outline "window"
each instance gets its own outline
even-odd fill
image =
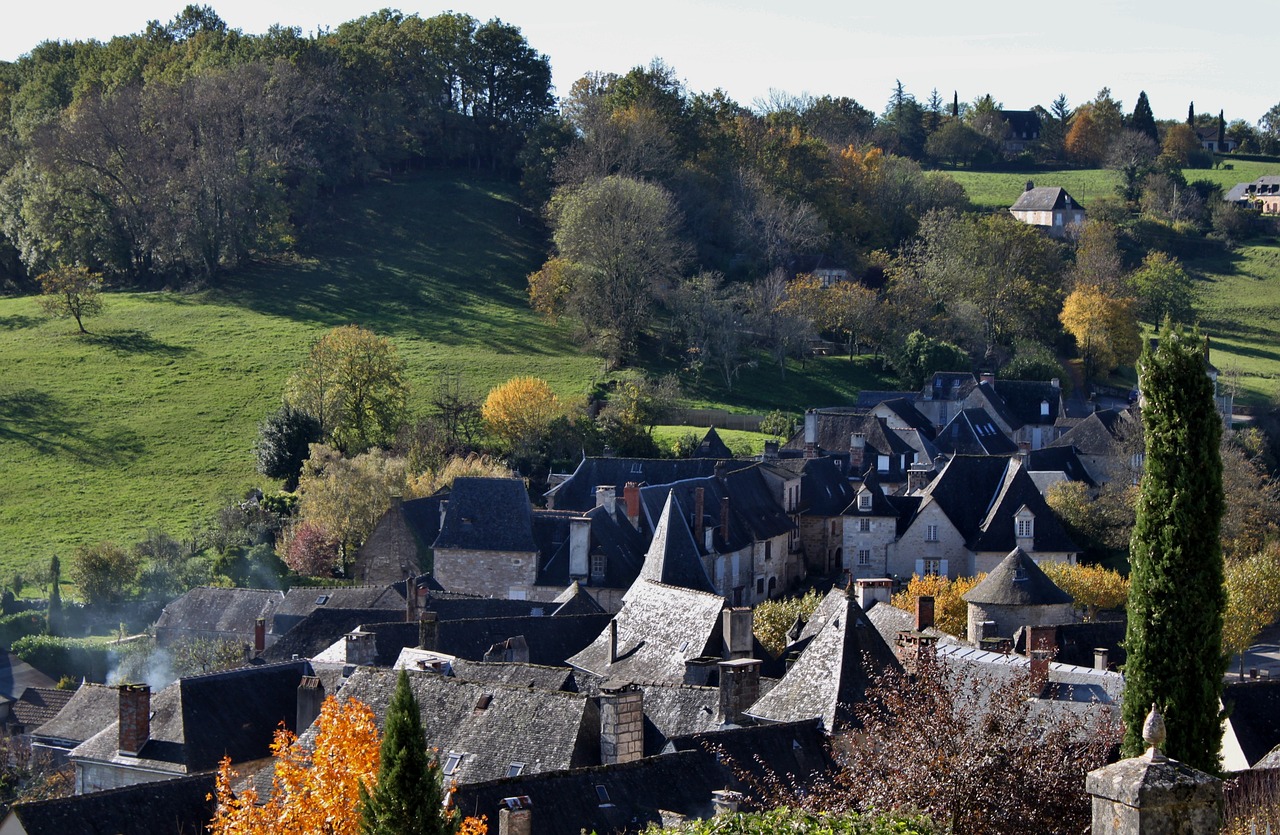
[[[525,765],[524,763],[517,762],[513,762],[509,764],[506,775],[508,777],[515,777],[520,775]]]
[[[460,753],[450,752],[446,759],[441,773],[446,776],[451,776],[456,772],[463,754]]]
[[[871,565],[871,554],[870,549],[859,549],[857,552],[857,564],[864,567]]]
[[[890,457],[887,455],[877,455],[877,468],[879,472],[888,472],[890,464]]]
[[[1029,518],[1022,518],[1017,520],[1017,538],[1029,538],[1033,536],[1033,519]]]
[[[757,580],[756,589],[757,595],[764,595],[764,582],[763,578]]]
[[[602,804],[611,802],[607,788],[603,785],[596,785],[595,790],[599,800]]]
[[[606,556],[601,553],[593,553],[590,558],[590,578],[592,582],[600,583],[605,580],[606,572]]]
[[[926,541],[932,542],[936,542],[939,540],[938,531],[938,524],[928,524],[926,527]]]
[[[322,594],[317,597],[315,601],[315,605],[319,606],[324,605],[327,603],[330,597],[329,595]]]
[[[859,511],[869,511],[872,507],[873,496],[869,492],[865,492],[859,495],[858,504]]]
[[[859,519],[859,526],[858,530],[862,533],[869,533],[871,529],[871,519]]]
[[[764,551],[764,560],[771,560],[771,541],[766,541]]]
[[[927,576],[938,576],[941,572],[941,559],[927,559],[929,558],[923,560],[924,566],[924,574]]]

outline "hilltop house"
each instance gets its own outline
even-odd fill
[[[1039,141],[1041,128],[1040,118],[1037,112],[1033,110],[1001,110],[1000,115],[1007,127],[1003,140],[1003,148],[1006,153],[1017,154],[1029,150]]]
[[[1280,175],[1264,175],[1249,183],[1238,183],[1223,196],[1224,201],[1253,207],[1265,214],[1280,214]]]
[[[1055,238],[1065,237],[1071,227],[1084,225],[1086,214],[1085,209],[1060,187],[1036,187],[1032,181],[1027,181],[1026,188],[1009,210],[1014,217],[1025,223],[1039,227]]]

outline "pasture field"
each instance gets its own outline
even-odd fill
[[[1238,386],[1237,400],[1258,407],[1274,402],[1280,393],[1280,243],[1273,241],[1267,244],[1241,247],[1224,259],[1188,262],[1187,266],[1198,279],[1199,298],[1197,306],[1202,327],[1211,338],[1211,361],[1225,375],[1226,381]]]

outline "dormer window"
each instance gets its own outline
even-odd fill
[[[877,455],[877,468],[879,472],[884,473],[889,472],[890,462],[890,457],[887,455]]]
[[[592,583],[602,583],[606,575],[607,560],[605,554],[596,552],[592,554],[590,558],[590,578]]]
[[[1040,408],[1040,413],[1042,418],[1048,418],[1050,414],[1050,405],[1046,398],[1046,400],[1042,400]]]
[[[1016,535],[1018,539],[1030,539],[1034,537],[1034,517],[1028,513],[1017,517],[1016,522]]]
[[[861,511],[868,511],[872,510],[873,498],[869,491],[863,491],[858,498],[858,509]]]

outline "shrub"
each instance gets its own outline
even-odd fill
[[[68,676],[76,678],[86,678],[92,681],[103,681],[108,667],[108,653],[100,639],[80,639],[32,634],[13,642],[12,650],[19,658],[53,678]]]
[[[11,646],[18,640],[26,636],[39,634],[45,630],[45,617],[40,612],[24,611],[0,616],[0,644]]]
[[[717,816],[711,819],[691,821],[666,829],[651,826],[647,831],[648,835],[660,832],[685,833],[689,835],[805,835],[942,835],[943,830],[926,817],[905,812],[879,813],[820,813],[784,807],[769,811]]]

